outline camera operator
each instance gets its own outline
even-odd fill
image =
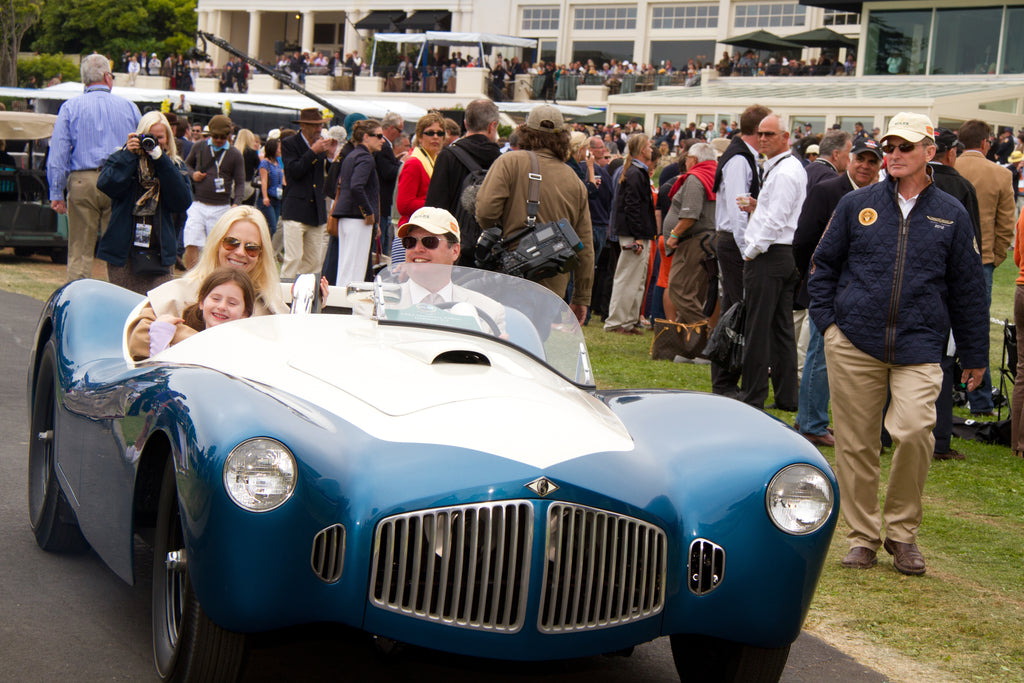
[[[590,301],[594,272],[594,255],[592,227],[586,186],[567,164],[570,136],[559,109],[550,105],[539,105],[532,109],[525,123],[518,128],[520,151],[506,153],[494,161],[480,187],[476,201],[476,218],[483,230],[495,225],[501,225],[505,237],[521,229],[527,223],[527,201],[530,182],[531,162],[528,150],[537,154],[541,179],[537,226],[566,219],[583,244],[573,275],[574,285],[570,307],[581,323],[585,320]],[[567,295],[570,273],[560,273],[539,282],[561,297]]]
[[[160,111],[152,111],[142,116],[136,132],[130,134],[124,147],[107,158],[97,181],[97,188],[111,198],[111,216],[108,228],[99,241],[97,257],[107,262],[108,279],[112,283],[142,294],[171,279],[177,248],[176,232],[172,214],[186,212],[193,199],[187,176],[187,170],[178,155],[171,129],[165,116]]]

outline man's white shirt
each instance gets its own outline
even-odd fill
[[[806,195],[807,176],[802,164],[788,151],[765,161],[764,167],[764,179],[754,211],[747,226],[745,237],[745,246],[741,248],[745,259],[752,259],[765,252],[774,244],[792,244],[798,220]]]

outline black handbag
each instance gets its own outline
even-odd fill
[[[720,316],[718,323],[709,336],[703,355],[717,365],[730,372],[734,373],[741,372],[744,346],[745,305],[742,300],[733,304],[725,313]]]
[[[161,255],[157,250],[132,247],[129,256],[132,273],[137,276],[149,276],[170,274],[171,270],[169,266],[162,265]]]

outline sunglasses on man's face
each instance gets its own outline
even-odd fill
[[[229,236],[225,236],[221,241],[221,245],[226,249],[230,251],[235,251],[239,246],[243,244],[242,241],[235,237]],[[254,257],[258,256],[262,250],[262,246],[259,244],[251,242],[247,242],[242,246],[247,255]]]
[[[408,235],[402,238],[401,243],[406,250],[412,250],[419,242],[425,248],[429,250],[433,250],[438,248],[441,242],[441,238],[436,235],[427,235],[420,237]]]
[[[756,133],[757,137],[771,137],[781,134],[777,131],[759,131]]]
[[[882,146],[882,151],[886,154],[891,154],[897,149],[904,154],[909,154],[919,145],[916,143],[904,142],[897,145],[887,143]]]
[[[427,130],[422,133],[423,136],[432,137],[440,137],[445,135],[445,132],[440,130]]]

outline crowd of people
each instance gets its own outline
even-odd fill
[[[412,125],[393,112],[378,120],[353,112],[340,125],[314,108],[304,109],[290,127],[257,134],[218,114],[204,126],[171,112],[140,113],[134,104],[109,92],[113,80],[106,58],[93,54],[81,63],[85,93],[61,107],[51,143],[48,167],[52,207],[69,216],[69,280],[91,276],[94,248],[112,282],[148,295],[150,306],[133,329],[132,352],[141,357],[213,323],[281,310],[279,280],[319,271],[326,286],[370,279],[379,263],[441,259],[473,267],[478,235],[497,226],[506,238],[526,225],[567,220],[581,240],[576,267],[541,282],[568,302],[582,325],[598,317],[606,333],[641,337],[656,323],[713,327],[716,313],[743,304],[741,363],[709,368],[713,392],[751,405],[795,413],[793,428],[817,446],[834,446],[850,549],[842,566],[869,569],[883,547],[903,574],[924,574],[926,563],[916,543],[924,478],[932,461],[964,459],[951,445],[953,384],[964,383],[971,412],[982,420],[995,408],[988,364],[988,321],[993,272],[1012,249],[1017,267],[1024,265],[1019,225],[1024,136],[971,119],[954,131],[935,127],[923,114],[899,113],[883,131],[794,128],[765,106],[751,105],[736,121],[720,120],[718,127],[665,122],[649,134],[634,120],[622,125],[568,126],[557,106],[537,104],[507,140],[498,140],[498,107],[488,98],[468,103],[461,123],[430,111]],[[1024,382],[1012,398],[1012,451],[1024,455]],[[880,448],[894,447],[884,510],[878,504]],[[1024,320],[1024,289],[1018,287],[1014,315]],[[227,279],[217,268],[239,268],[249,278]],[[709,364],[696,352],[674,360]],[[172,269],[181,259],[188,272],[176,280]]]

